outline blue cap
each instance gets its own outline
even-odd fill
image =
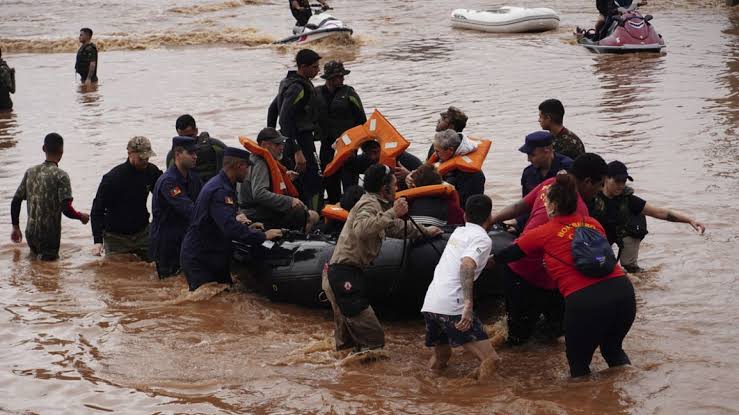
[[[185,136],[176,136],[172,138],[172,147],[182,147],[186,149],[184,150],[190,151],[195,149],[197,145],[197,141],[194,138]]]
[[[227,147],[224,151],[224,157],[233,157],[243,159],[247,161],[248,162],[250,157],[250,153],[246,150],[232,147]]]
[[[530,154],[535,148],[540,147],[544,147],[552,145],[553,141],[553,137],[551,133],[547,131],[537,131],[527,135],[525,138],[525,144],[519,148],[519,151],[526,154]]]

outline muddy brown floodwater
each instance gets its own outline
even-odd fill
[[[420,156],[429,144],[439,111],[454,103],[471,117],[466,131],[495,140],[485,166],[487,189],[497,209],[518,198],[520,171],[528,162],[517,150],[525,134],[537,129],[537,106],[544,98],[557,97],[566,104],[565,125],[584,139],[587,149],[628,164],[637,192],[652,203],[691,212],[709,227],[705,235],[697,235],[686,225],[651,220],[640,261],[647,271],[636,278],[638,317],[625,343],[634,367],[600,373],[584,380],[569,381],[563,345],[537,342],[516,350],[501,349],[502,363],[495,379],[480,385],[465,379],[474,363],[457,351],[451,369],[439,377],[426,370],[422,321],[386,322],[388,361],[339,368],[333,351],[330,312],[273,303],[255,294],[211,291],[188,294],[183,277],[159,282],[153,267],[127,258],[102,259],[89,255],[92,240],[89,227],[64,219],[60,262],[45,263],[29,260],[27,246],[10,243],[9,201],[26,168],[41,161],[41,138],[50,131],[60,132],[68,142],[61,165],[71,176],[77,209],[88,211],[102,174],[124,159],[127,139],[135,134],[151,137],[161,166],[178,114],[193,113],[201,128],[235,146],[237,134],[255,134],[265,123],[266,109],[297,48],[268,44],[289,33],[292,21],[284,1],[98,0],[79,2],[0,0],[0,46],[7,61],[18,70],[14,113],[0,115],[0,221],[4,230],[0,253],[0,413],[74,414],[111,412],[129,414],[190,413],[446,413],[563,414],[567,413],[726,414],[739,412],[737,278],[739,243],[739,143],[739,10],[716,0],[653,0],[644,8],[667,41],[666,55],[595,56],[574,44],[570,32],[595,20],[594,1],[574,0],[549,2],[563,17],[560,30],[541,34],[495,35],[450,29],[448,17],[454,7],[488,8],[503,2],[333,0],[336,15],[355,28],[355,41],[330,42],[315,46],[324,56],[342,59],[352,71],[346,81],[357,89],[369,111],[378,107],[413,144],[411,150]],[[72,74],[77,30],[90,25],[101,48],[98,88],[82,90]],[[494,325],[501,315],[490,313],[484,322]],[[594,369],[605,369],[604,361],[596,355]],[[526,0],[518,3],[531,7],[540,3]]]

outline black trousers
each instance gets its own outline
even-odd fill
[[[341,188],[341,172],[338,172],[331,176],[323,176],[323,185],[326,191],[328,202],[333,204],[338,203],[342,193]],[[319,156],[322,170],[325,171],[326,167],[333,159],[336,151],[330,146],[333,144],[333,140],[322,140]]]
[[[532,285],[510,269],[508,265],[504,265],[504,293],[507,313],[508,333],[508,343],[512,345],[520,345],[528,341],[534,330],[542,314],[545,318],[545,331],[548,336],[557,337],[563,335],[564,299],[557,290],[546,290]]]
[[[630,360],[622,348],[622,342],[631,327],[635,317],[636,308],[634,288],[626,276],[603,281],[570,294],[566,299],[565,318],[566,342],[566,353],[572,377],[584,376],[590,373],[589,366],[596,348],[600,347],[601,353],[609,367],[630,364]]]

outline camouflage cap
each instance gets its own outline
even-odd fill
[[[351,71],[345,69],[343,63],[338,61],[332,60],[325,64],[321,78],[328,80],[337,76],[348,75]]]
[[[148,138],[141,136],[135,136],[129,140],[127,146],[127,150],[133,152],[138,153],[139,157],[146,159],[150,158],[152,156],[156,155],[152,150],[150,141]]]
[[[465,113],[460,109],[454,106],[450,106],[445,112],[440,113],[441,117],[448,119],[450,123],[455,124],[465,125],[468,119]]]

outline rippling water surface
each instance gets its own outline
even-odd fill
[[[640,263],[649,270],[635,279],[639,314],[625,345],[635,366],[574,382],[568,379],[563,345],[535,343],[517,350],[501,349],[503,361],[496,379],[481,385],[465,378],[473,366],[472,357],[455,354],[452,368],[441,377],[427,372],[422,322],[386,322],[389,359],[370,365],[340,367],[331,349],[332,324],[328,312],[269,302],[258,295],[209,290],[189,295],[183,278],[159,282],[154,267],[127,259],[102,259],[90,256],[90,228],[65,219],[60,262],[48,264],[29,260],[27,246],[0,242],[0,247],[0,385],[0,413],[491,413],[532,414],[597,413],[726,414],[739,412],[737,275],[739,244],[735,195],[739,192],[739,9],[724,6],[722,1],[652,1],[644,8],[669,45],[665,55],[596,56],[575,45],[570,34],[576,25],[587,25],[595,19],[593,4],[583,0],[549,2],[563,17],[560,30],[541,34],[497,35],[450,29],[448,17],[454,7],[485,8],[504,3],[488,2],[334,0],[335,13],[355,29],[355,38],[315,46],[325,57],[343,59],[352,71],[346,81],[357,89],[368,110],[379,108],[413,144],[411,150],[421,155],[430,141],[439,111],[454,103],[470,115],[467,131],[495,140],[485,167],[495,210],[516,199],[525,157],[516,151],[526,133],[537,129],[537,106],[544,98],[557,97],[566,104],[565,125],[582,137],[588,150],[628,163],[638,193],[652,203],[691,212],[709,227],[701,237],[684,225],[651,220]],[[0,223],[10,234],[9,201],[25,169],[42,160],[41,138],[50,131],[62,133],[67,143],[61,165],[71,176],[77,209],[88,210],[102,174],[125,158],[125,144],[132,135],[150,136],[162,165],[178,114],[192,113],[202,129],[235,145],[237,134],[256,134],[264,125],[267,106],[298,48],[269,45],[289,33],[293,21],[283,1],[198,1],[150,0],[73,2],[0,0],[0,44],[5,59],[18,70],[14,113],[0,115]],[[77,30],[90,25],[101,48],[99,87],[83,90],[75,80],[73,70]],[[500,316],[492,312],[485,319],[492,326]],[[541,3],[525,0],[518,3],[533,8]],[[606,368],[598,355],[593,368]]]

